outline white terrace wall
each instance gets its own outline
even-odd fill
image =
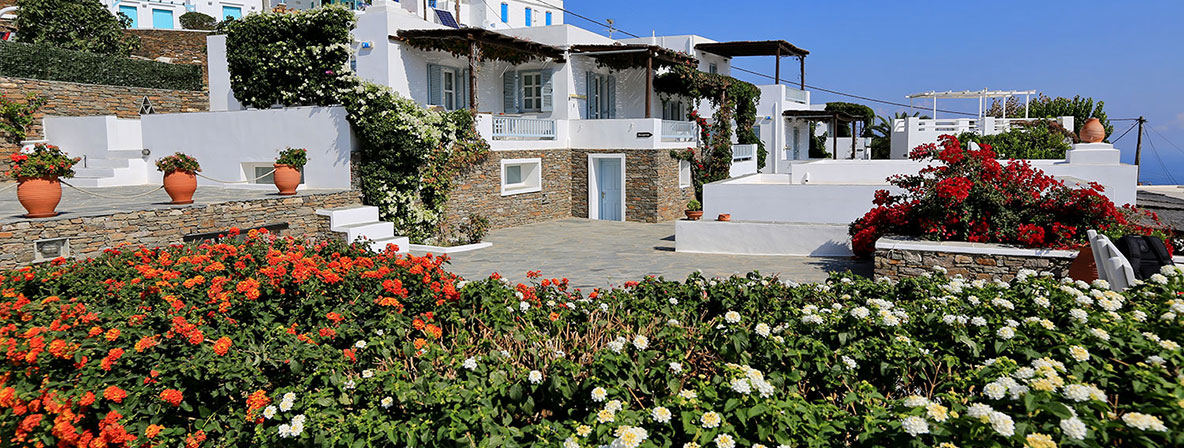
[[[194,156],[202,165],[204,175],[224,181],[243,181],[255,177],[254,166],[270,166],[285,147],[300,147],[308,150],[308,163],[304,170],[304,188],[327,189],[350,189],[350,154],[357,146],[346,118],[345,108],[339,107],[297,107],[293,108],[223,112],[145,115],[142,119],[143,141],[145,147],[152,150],[151,161],[178,152]],[[161,182],[162,174],[153,170],[149,174],[149,183]],[[198,185],[221,185],[199,177]]]

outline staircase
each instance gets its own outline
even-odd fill
[[[140,119],[121,119],[114,116],[87,116],[83,117],[46,117],[43,121],[45,140],[24,142],[28,144],[52,142],[73,157],[81,157],[81,161],[74,166],[75,177],[67,182],[79,187],[101,187],[143,185],[148,184],[148,174],[151,170],[143,149]]]
[[[397,253],[407,253],[410,247],[409,239],[407,237],[394,235],[393,223],[380,221],[378,207],[368,206],[355,206],[316,210],[317,215],[330,217],[330,231],[344,234],[346,241],[351,243],[356,241],[360,238],[364,238],[373,252],[384,252],[388,244],[397,244]]]
[[[104,158],[98,158],[87,156],[74,167],[75,176],[69,183],[79,187],[101,187],[135,185],[143,185],[148,183],[147,175],[149,167],[140,150],[107,150]]]

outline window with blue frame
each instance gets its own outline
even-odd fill
[[[138,28],[138,9],[136,6],[120,5],[119,8],[119,12],[124,15],[130,18],[131,22],[128,28]]]
[[[552,24],[552,12],[549,11],[545,13],[545,25],[547,26],[551,26]]]
[[[438,7],[437,6],[437,0],[429,0],[428,5],[429,3],[429,7],[434,8]]]
[[[158,29],[174,29],[174,19],[172,10],[158,9],[153,9],[152,12],[153,28]]]
[[[504,24],[509,22],[509,5],[506,3],[501,3],[501,20]]]
[[[237,20],[242,18],[242,11],[241,7],[227,6],[223,6],[222,11],[223,19],[233,19]]]
[[[529,27],[532,26],[532,9],[528,7],[525,9],[524,22],[525,26]]]

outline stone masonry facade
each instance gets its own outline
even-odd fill
[[[41,120],[46,116],[78,116],[115,115],[121,118],[138,118],[142,98],[148,97],[157,113],[173,113],[209,111],[208,95],[204,92],[98,85],[4,77],[0,77],[0,90],[7,98],[20,102],[30,94],[43,95],[49,100],[35,116],[35,121],[28,133],[28,139],[41,139]],[[6,155],[18,149],[15,145],[9,144],[6,140],[0,139],[0,154]],[[8,170],[8,157],[0,157],[0,173]]]
[[[172,63],[202,65],[207,65],[206,50],[206,37],[210,35],[208,31],[194,30],[135,29],[124,30],[125,33],[139,37],[141,46],[132,54],[150,59],[165,57],[172,59]]]
[[[446,205],[448,223],[458,223],[472,214],[486,217],[494,229],[571,217],[571,186],[572,180],[569,150],[563,149],[541,150],[491,151],[485,161],[462,174],[457,181]],[[508,195],[501,195],[501,161],[507,159],[526,159],[541,158],[542,182],[541,191]]]
[[[338,239],[338,235],[328,231],[328,217],[316,215],[315,210],[320,209],[361,205],[357,190],[279,198],[227,202],[207,205],[112,213],[108,215],[52,218],[37,220],[24,220],[0,224],[0,269],[8,269],[34,262],[34,245],[37,240],[68,238],[70,255],[77,258],[97,256],[105,249],[125,242],[152,247],[181,243],[185,235],[227,231],[231,226],[243,229],[285,223],[290,227],[281,234],[320,240]]]
[[[673,158],[664,150],[652,150],[572,149],[571,154],[571,198],[572,206],[571,217],[589,217],[588,184],[588,154],[625,154],[626,220],[640,222],[660,222],[676,219],[682,216],[686,205],[694,196],[693,187],[678,188],[678,160]]]
[[[875,276],[897,279],[916,277],[926,273],[932,273],[934,265],[946,268],[948,276],[961,275],[965,278],[986,280],[997,279],[1011,281],[1021,269],[1030,269],[1038,272],[1049,271],[1060,277],[1065,277],[1074,258],[980,254],[894,249],[877,249],[875,253]]]

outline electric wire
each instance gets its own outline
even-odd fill
[[[1117,138],[1111,141],[1110,143],[1113,144],[1117,143],[1120,140],[1128,133],[1138,125],[1138,123],[1135,123],[1125,131]]]
[[[1166,165],[1163,161],[1159,154],[1157,149],[1150,137],[1150,133],[1143,131],[1147,138],[1146,140],[1151,147],[1152,151],[1151,152],[1161,167],[1162,172],[1166,175],[1173,185],[1179,185],[1179,182],[1175,179],[1170,170],[1168,170]]]
[[[1150,127],[1146,127],[1157,134],[1161,139],[1165,141],[1174,148],[1184,154],[1184,149],[1177,145],[1162,134],[1157,130]]]

